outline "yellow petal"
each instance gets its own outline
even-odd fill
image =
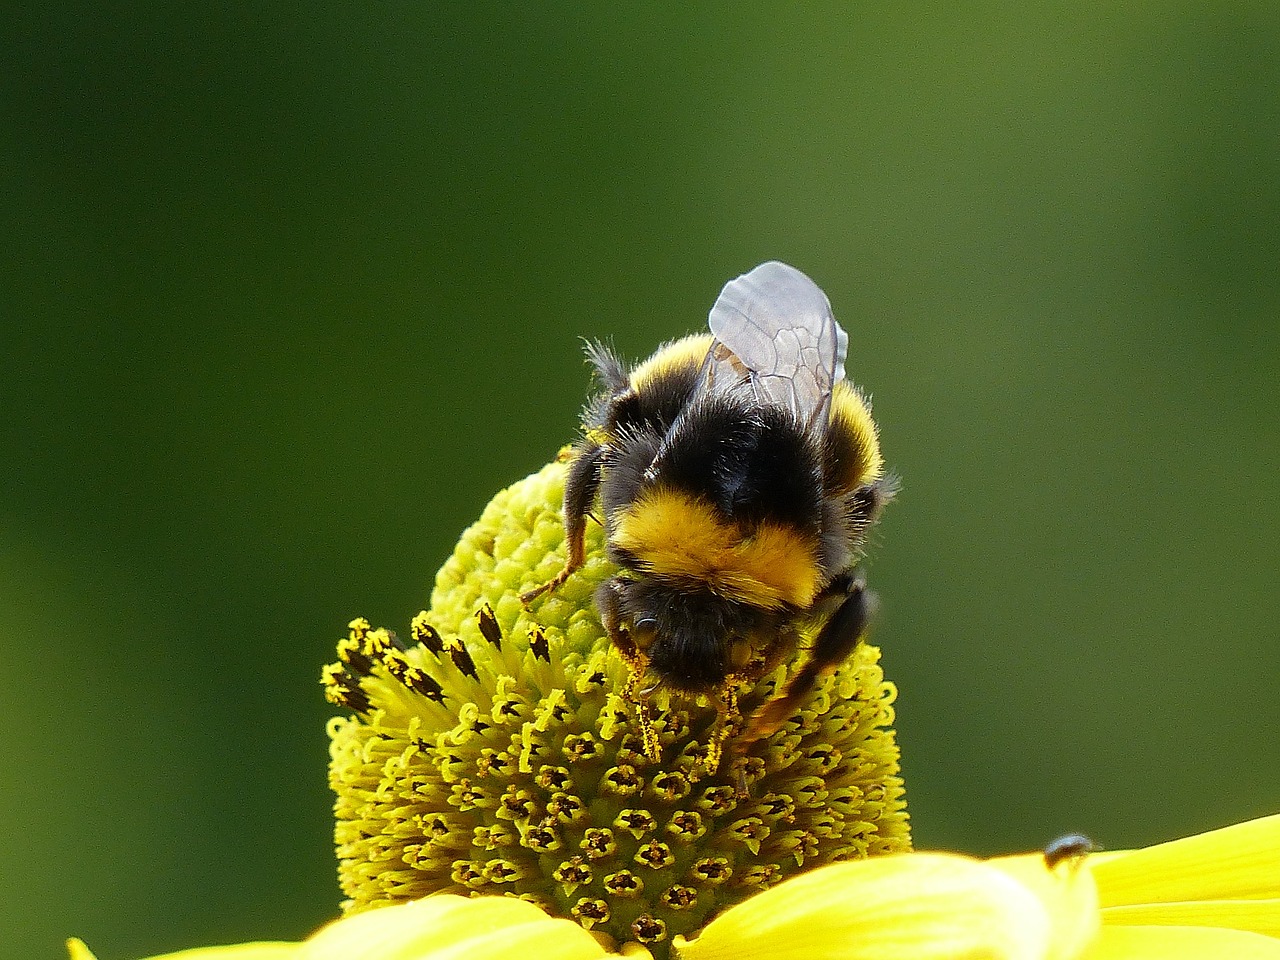
[[[1218,927],[1231,928],[1280,938],[1280,899],[1262,900],[1224,900],[1130,905],[1107,908],[1103,912],[1104,924],[1129,925],[1162,925]]]
[[[1139,926],[1105,926],[1080,960],[1280,960],[1280,940],[1258,934],[1211,927]]]
[[[297,956],[301,945],[296,943],[276,942],[256,942],[224,946],[195,948],[154,957],[149,960],[292,960]],[[67,941],[70,960],[97,960],[81,939],[74,938]]]
[[[675,941],[681,960],[843,960],[949,960],[956,957],[981,957],[990,960],[1036,960],[1057,956],[1052,947],[1055,907],[1050,907],[1010,872],[960,856],[924,853],[882,857],[824,867],[793,878],[730,909],[707,926],[694,942]]]
[[[1068,858],[1049,870],[1042,853],[997,858],[987,861],[989,865],[1006,872],[1020,882],[1035,894],[1048,913],[1053,933],[1048,956],[1051,960],[1064,960],[1076,957],[1093,938],[1099,928],[1098,893],[1085,858]]]
[[[591,935],[571,921],[552,918],[531,903],[513,898],[495,897],[467,898],[443,894],[403,904],[370,910],[332,923],[304,944],[298,960],[522,960],[599,960],[607,953]]]
[[[1163,844],[1091,861],[1102,907],[1131,904],[1225,899],[1280,899],[1280,814]]]

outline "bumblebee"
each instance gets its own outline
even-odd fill
[[[647,698],[658,688],[715,698],[719,717],[705,763],[715,770],[727,736],[741,725],[737,698],[797,649],[803,631],[817,631],[803,663],[777,695],[752,713],[740,738],[741,750],[778,729],[821,676],[844,662],[867,631],[873,601],[857,568],[870,530],[891,493],[868,400],[843,377],[848,337],[834,318],[827,297],[811,279],[793,267],[771,260],[726,284],[709,313],[709,332],[668,343],[630,371],[606,346],[591,342],[586,351],[604,390],[588,404],[566,481],[563,512],[568,558],[553,580],[521,596],[525,604],[560,585],[584,563],[587,516],[599,516],[607,532],[607,554],[621,572],[600,586],[595,599],[602,623],[631,672],[622,696],[634,707],[647,755],[659,759]]]

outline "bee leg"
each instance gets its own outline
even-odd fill
[[[638,689],[644,678],[648,667],[648,658],[637,650],[635,660],[624,658],[629,665],[630,673],[623,689],[623,696],[634,708],[636,721],[639,727],[645,753],[649,760],[656,763],[661,759],[660,742],[653,725],[646,692]]]
[[[741,717],[739,706],[739,688],[744,679],[741,675],[729,674],[715,692],[717,703],[717,715],[708,744],[704,764],[707,774],[714,774],[719,767],[724,751],[724,744],[740,723]]]
[[[605,582],[596,592],[596,604],[602,623],[613,645],[629,668],[628,678],[623,687],[622,696],[633,709],[634,717],[640,733],[646,756],[653,762],[660,761],[660,743],[653,725],[646,691],[642,688],[648,669],[649,662],[646,653],[638,647],[623,624],[619,608],[619,582],[616,578]]]
[[[539,596],[562,585],[572,573],[582,566],[585,559],[585,540],[586,518],[601,481],[601,470],[606,448],[596,442],[581,449],[573,461],[566,478],[563,506],[567,560],[561,571],[548,582],[522,593],[519,598],[526,607]]]
[[[732,682],[734,686],[733,697],[734,727],[741,730],[744,725],[738,705],[738,695],[741,691],[754,688],[761,678],[769,674],[787,657],[795,651],[799,638],[793,629],[788,628],[778,633],[777,640],[726,679],[726,684]],[[756,735],[751,732],[751,724],[746,724],[748,731],[745,736],[729,736],[727,744],[727,753],[731,762],[738,767],[738,797],[748,796],[745,769],[740,762],[751,745],[767,733]]]
[[[848,574],[836,579],[827,593],[836,598],[842,590],[845,596],[820,631],[806,661],[788,683],[783,693],[760,707],[752,716],[743,739],[747,745],[776,732],[796,708],[818,679],[843,663],[866,635],[875,605],[875,598],[860,577]]]

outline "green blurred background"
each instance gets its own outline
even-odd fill
[[[319,668],[354,615],[404,631],[456,536],[497,489],[540,466],[571,436],[586,383],[577,337],[609,336],[632,358],[702,324],[721,283],[768,257],[789,260],[822,283],[851,336],[850,375],[874,394],[886,452],[904,487],[883,524],[870,575],[884,602],[877,638],[899,690],[899,730],[918,844],[983,852],[1031,848],[1070,828],[1122,848],[1280,810],[1276,547],[1280,532],[1280,7],[1272,3],[650,5],[646,6],[367,4],[29,6],[0,23],[0,313],[0,603],[5,645],[0,687],[0,939],[15,956],[59,957],[64,935],[81,934],[107,960],[220,941],[299,936],[336,912]]]

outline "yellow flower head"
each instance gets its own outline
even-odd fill
[[[908,850],[909,832],[892,726],[894,687],[883,678],[876,648],[866,645],[815,688],[796,714],[776,732],[716,765],[706,761],[716,739],[717,705],[688,696],[657,691],[648,702],[661,759],[651,762],[622,692],[628,672],[599,623],[592,598],[596,587],[615,571],[603,556],[598,526],[589,531],[586,565],[530,611],[519,594],[548,580],[563,564],[561,504],[566,467],[557,462],[496,496],[438,574],[430,609],[414,619],[407,641],[357,620],[324,677],[329,698],[355,715],[333,719],[330,778],[336,797],[336,840],[347,913],[443,894],[519,896],[618,943],[639,941],[662,957],[675,936],[690,937],[715,914],[805,868]],[[743,697],[744,714],[767,700],[788,676],[784,664]]]
[[[406,641],[357,619],[324,677],[328,697],[353,714],[332,719],[330,780],[336,794],[336,839],[345,916],[301,943],[257,943],[185,951],[167,960],[686,960],[1203,960],[1280,960],[1280,815],[1138,851],[1097,855],[1083,838],[1070,838],[1043,853],[983,861],[948,853],[912,853],[892,725],[894,689],[882,676],[876,648],[864,644],[840,667],[814,685],[795,713],[768,735],[715,757],[725,730],[719,703],[657,691],[648,702],[648,743],[622,694],[629,674],[600,625],[591,596],[614,571],[602,554],[599,528],[589,531],[586,563],[554,593],[528,610],[519,597],[563,567],[563,463],[556,463],[496,496],[438,574],[430,609],[414,618]],[[796,665],[782,664],[741,697],[743,715],[772,700]],[[94,960],[86,945],[70,941],[71,960]]]

